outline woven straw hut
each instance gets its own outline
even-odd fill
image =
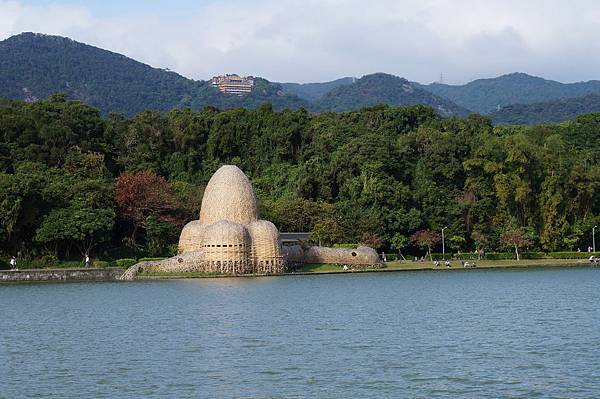
[[[365,265],[379,264],[378,254],[371,248],[361,247],[354,249],[344,249],[317,247],[303,248],[299,246],[281,248],[279,231],[270,221],[259,220],[255,195],[249,180],[238,167],[225,164],[211,178],[204,192],[199,219],[188,223],[181,232],[179,243],[179,255],[165,260],[141,262],[129,268],[122,278],[131,279],[141,271],[166,271],[171,272],[192,271],[237,274],[253,273],[268,274],[277,274],[285,271],[286,262],[309,263],[335,263]]]
[[[200,223],[206,225],[212,224],[221,220],[227,220],[245,225],[252,223],[258,219],[257,215],[258,213],[255,195],[249,180],[246,176],[237,166],[229,165],[225,165],[218,169],[209,181],[205,189],[200,212]]]
[[[203,232],[204,227],[199,220],[195,220],[186,224],[182,230],[179,240],[178,249],[178,253],[181,254],[188,252],[198,251],[202,249],[201,239]]]
[[[252,223],[247,226],[251,241],[251,249],[250,256],[254,266],[254,272],[264,274],[281,273],[284,269],[284,260],[281,251],[279,232],[275,225],[269,221],[259,220]]]
[[[247,273],[252,271],[252,265],[249,260],[250,250],[250,238],[248,232],[244,226],[240,224],[226,220],[222,220],[204,227],[201,239],[203,258],[204,256],[205,271],[210,272],[237,274]]]

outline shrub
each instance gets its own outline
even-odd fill
[[[10,264],[4,260],[0,259],[0,270],[6,270],[10,269]]]
[[[130,258],[125,258],[123,259],[119,259],[115,261],[116,266],[119,267],[123,268],[127,268],[137,263],[138,262],[134,259]]]
[[[394,261],[399,260],[396,258],[398,258],[397,254],[391,253],[386,253],[386,258],[388,262],[390,261]]]
[[[548,253],[548,257],[554,259],[587,259],[592,255],[596,256],[600,256],[600,252],[550,252],[552,253]]]
[[[547,254],[546,253],[538,252],[525,252],[520,254],[521,259],[542,259],[547,258]]]
[[[58,258],[54,255],[43,255],[43,256],[36,258],[29,261],[21,261],[17,260],[17,266],[24,269],[27,268],[37,269],[42,268],[50,268],[59,266],[59,262]]]
[[[358,246],[358,244],[343,243],[341,244],[334,244],[333,247],[336,248],[341,248],[356,249]]]
[[[489,253],[485,253],[483,260],[515,260],[515,254],[511,252],[491,252]],[[447,253],[446,255],[446,259],[459,260],[478,260],[478,255],[473,253],[455,253],[451,254]],[[521,259],[540,259],[547,258],[549,255],[541,252],[526,252],[521,254],[520,255]],[[432,256],[433,260],[442,260],[443,258],[442,254],[438,253],[433,253]]]
[[[58,266],[58,267],[63,268],[80,268],[84,266],[84,262],[82,261],[62,261]]]
[[[105,261],[95,260],[92,265],[95,268],[105,268],[110,266],[109,262]]]

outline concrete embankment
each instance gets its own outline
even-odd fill
[[[82,268],[80,269],[34,269],[11,271],[13,270],[0,270],[0,283],[5,282],[34,282],[57,281],[69,282],[70,281],[115,281],[123,274],[125,270],[121,268]]]

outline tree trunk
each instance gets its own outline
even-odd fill
[[[521,260],[520,259],[518,250],[518,246],[516,244],[515,246],[515,250],[517,261]]]

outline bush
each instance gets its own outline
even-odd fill
[[[105,261],[95,260],[92,265],[95,268],[105,268],[110,266],[109,262]]]
[[[21,261],[17,260],[17,267],[25,269],[28,268],[36,269],[45,268],[51,268],[59,266],[59,262],[58,258],[54,255],[43,255],[43,256],[36,258],[29,261]]]
[[[334,244],[333,247],[335,248],[339,248],[356,249],[358,246],[358,244],[355,244],[343,243],[341,244]]]
[[[514,252],[492,252],[484,254],[483,260],[515,260],[516,256]],[[478,255],[473,253],[452,253],[454,254],[446,253],[446,259],[457,260],[478,260]],[[547,254],[540,252],[524,252],[520,254],[520,259],[541,259],[551,257]],[[433,260],[442,260],[443,258],[442,254],[438,253],[432,253]]]
[[[58,266],[58,267],[63,268],[80,268],[84,266],[85,265],[83,261],[62,261]]]
[[[6,270],[10,269],[10,263],[3,260],[0,259],[0,270]]]
[[[394,261],[398,260],[398,258],[397,254],[391,253],[386,253],[386,257],[388,262],[390,261]]]
[[[548,253],[548,257],[554,259],[587,259],[591,256],[600,256],[600,252],[550,252],[552,253]]]
[[[523,259],[543,259],[548,257],[546,253],[538,252],[523,252],[525,253],[520,253],[520,258]]]
[[[119,267],[123,268],[127,268],[137,263],[138,262],[134,259],[130,258],[125,258],[123,259],[119,259],[115,261],[116,266]]]

